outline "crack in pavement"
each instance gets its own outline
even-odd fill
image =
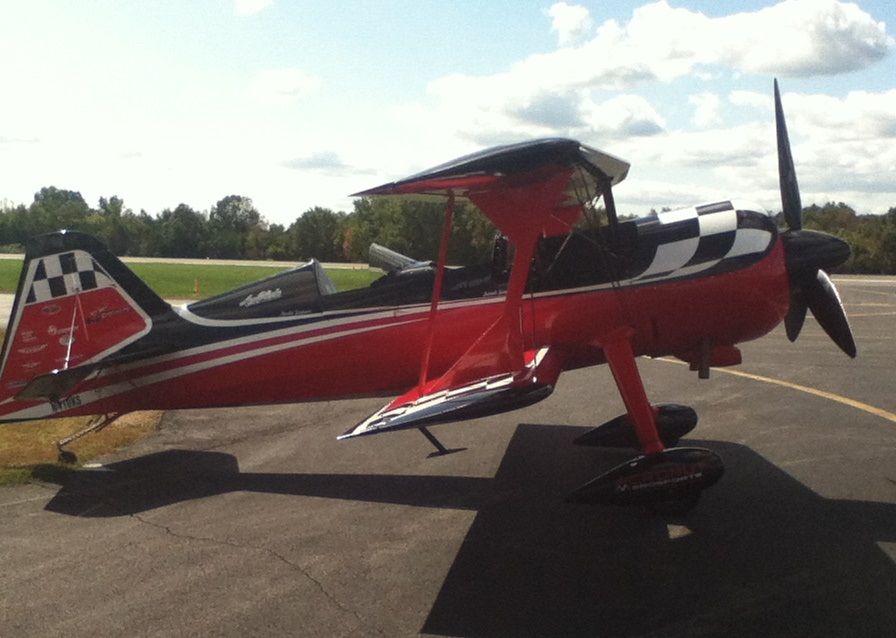
[[[149,520],[136,513],[128,513],[128,517],[180,540],[205,542],[242,550],[248,549],[263,552],[298,572],[314,585],[333,606],[345,614],[349,614],[355,618],[362,627],[374,629],[379,635],[385,635],[384,631],[379,627],[367,621],[355,610],[342,603],[339,599],[326,589],[322,582],[301,565],[290,560],[285,556],[276,551],[266,547],[247,543],[243,544],[229,540],[195,535],[175,531],[169,526]],[[105,506],[124,514],[123,508],[115,500],[103,495],[73,489],[67,496],[71,497],[88,496],[96,502],[84,511],[79,512],[76,516],[81,516]],[[59,485],[35,481],[30,483],[47,490],[59,489]]]
[[[323,583],[298,563],[293,562],[283,555],[267,547],[250,544],[243,544],[224,539],[192,535],[174,531],[169,526],[154,522],[144,518],[137,514],[129,514],[130,518],[134,519],[141,523],[161,531],[168,535],[182,540],[206,542],[242,550],[249,549],[266,553],[299,573],[316,586],[316,587],[332,605],[344,613],[352,615],[363,627],[372,627],[381,635],[385,635],[381,629],[364,620],[357,611],[346,606],[324,587]]]

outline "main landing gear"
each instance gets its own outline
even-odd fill
[[[712,451],[703,448],[675,447],[679,439],[696,427],[697,415],[691,408],[674,404],[653,406],[648,401],[637,367],[627,331],[620,331],[606,340],[603,347],[611,370],[628,412],[579,437],[575,443],[588,446],[638,448],[642,454],[601,475],[577,489],[567,497],[567,501],[577,503],[627,505],[643,505],[661,514],[684,514],[696,505],[703,490],[715,484],[724,473],[722,459]]]
[[[58,453],[58,462],[63,464],[76,465],[78,461],[77,456],[69,450],[64,449],[66,446],[90,433],[100,431],[118,419],[122,415],[119,413],[110,413],[103,415],[97,415],[93,417],[86,427],[56,442]]]

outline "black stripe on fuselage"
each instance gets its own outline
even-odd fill
[[[703,215],[733,210],[734,207],[730,201],[724,201],[695,207],[697,215]]]
[[[667,223],[662,223],[657,219],[638,225],[638,242],[651,242],[657,245],[696,238],[700,236],[699,219],[695,217]]]
[[[700,238],[698,246],[693,256],[685,265],[685,267],[706,262],[723,259],[731,249],[734,243],[736,235],[736,230],[731,231],[702,236]]]

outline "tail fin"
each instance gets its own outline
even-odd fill
[[[34,380],[52,373],[72,370],[72,374],[61,376],[79,380],[85,375],[71,369],[88,372],[94,364],[118,352],[148,333],[152,327],[154,318],[170,311],[170,306],[158,296],[103,245],[92,236],[72,231],[61,231],[37,237],[29,241],[0,359],[0,399],[20,394]],[[29,392],[24,398],[47,396],[56,387],[45,382],[41,386],[48,389]]]

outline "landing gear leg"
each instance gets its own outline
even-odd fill
[[[102,430],[120,417],[122,413],[112,413],[103,415],[97,415],[93,417],[86,427],[56,442],[58,453],[58,462],[73,465],[77,463],[77,456],[72,452],[63,448],[71,443],[92,432],[97,432]]]
[[[659,436],[656,423],[656,414],[646,395],[630,342],[631,332],[621,330],[609,336],[603,344],[605,354],[638,440],[642,455],[614,468],[577,489],[566,499],[572,502],[627,505],[642,504],[659,513],[668,514],[682,514],[694,507],[698,501],[702,490],[714,484],[721,476],[724,469],[720,458],[713,452],[699,448],[665,448]]]
[[[610,339],[603,347],[610,368],[625,406],[638,438],[641,449],[646,456],[662,452],[664,448],[657,430],[654,411],[647,397],[630,343],[630,335],[620,334]]]

